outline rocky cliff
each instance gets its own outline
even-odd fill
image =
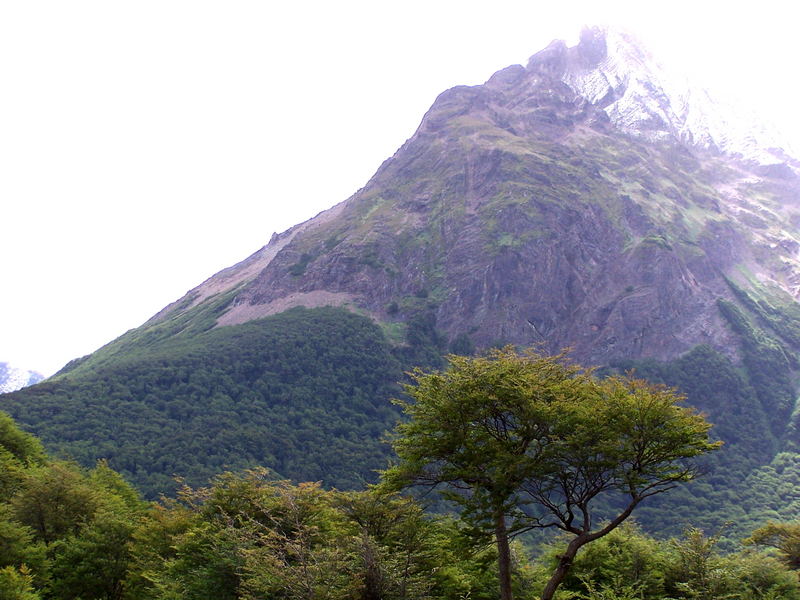
[[[630,34],[588,28],[575,48],[556,41],[530,59],[527,67],[516,65],[499,71],[482,86],[452,88],[439,96],[415,133],[355,196],[310,220],[274,237],[269,244],[245,261],[211,278],[153,319],[152,324],[197,306],[213,295],[235,289],[216,324],[229,325],[280,312],[292,306],[344,305],[400,327],[416,314],[429,313],[449,340],[466,335],[479,347],[501,342],[543,346],[552,351],[571,346],[580,359],[601,365],[618,358],[674,357],[703,342],[734,356],[737,348],[717,305],[720,298],[738,302],[732,283],[765,299],[793,302],[800,288],[798,254],[800,207],[799,163],[775,145],[777,136],[731,116],[704,93],[668,76]]]

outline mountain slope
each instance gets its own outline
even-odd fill
[[[278,476],[314,481],[341,488],[355,488],[375,480],[374,468],[387,462],[388,448],[379,440],[398,418],[388,398],[398,393],[396,383],[402,376],[398,362],[378,327],[368,320],[340,309],[295,309],[264,320],[235,327],[214,329],[188,338],[175,337],[147,342],[112,363],[99,366],[80,377],[59,377],[2,398],[2,409],[34,426],[50,450],[89,464],[104,456],[151,497],[175,489],[174,475],[182,475],[191,485],[200,485],[224,470],[269,465]]]
[[[516,65],[497,73],[483,86],[453,88],[439,97],[412,138],[384,164],[366,186],[346,202],[276,237],[254,256],[210,279],[154,318],[151,323],[202,304],[212,294],[235,289],[217,322],[226,326],[279,312],[291,306],[352,305],[383,321],[402,323],[432,305],[437,325],[451,339],[468,334],[479,347],[500,340],[522,344],[545,343],[551,351],[570,345],[581,359],[604,364],[613,358],[647,356],[671,358],[704,341],[724,349],[735,345],[716,304],[719,297],[737,301],[726,280],[791,301],[800,286],[798,180],[793,163],[765,165],[718,151],[729,146],[743,151],[755,135],[722,137],[703,116],[713,111],[706,105],[686,104],[692,97],[672,96],[641,62],[645,55],[626,38],[612,35],[614,56],[607,56],[602,32],[591,31],[575,49],[558,42],[533,57],[526,69]]]
[[[635,367],[652,378],[681,387],[691,402],[708,412],[727,448],[714,459],[712,484],[682,498],[682,506],[706,515],[711,525],[746,505],[761,516],[779,508],[795,512],[798,502],[785,496],[755,495],[746,482],[778,464],[788,474],[800,439],[794,415],[800,339],[800,233],[800,167],[764,128],[745,126],[711,103],[708,96],[669,77],[628,34],[594,29],[585,31],[575,48],[556,41],[528,61],[499,71],[482,86],[452,88],[439,96],[412,137],[350,199],[279,235],[246,260],[215,275],[145,323],[90,356],[70,364],[50,382],[0,400],[0,405],[49,443],[88,461],[94,456],[135,456],[137,444],[158,447],[169,429],[189,423],[190,437],[205,428],[202,412],[234,408],[245,389],[234,358],[236,343],[251,345],[239,332],[286,327],[300,339],[315,334],[303,350],[255,354],[258,365],[291,364],[320,386],[310,388],[300,380],[286,381],[285,397],[266,388],[225,427],[234,432],[209,441],[213,461],[180,462],[182,443],[170,444],[166,463],[152,456],[113,466],[157,488],[175,467],[199,476],[224,465],[263,461],[289,478],[321,477],[337,485],[352,485],[343,470],[354,467],[361,477],[382,465],[386,455],[376,450],[327,471],[312,454],[281,463],[275,451],[282,439],[248,452],[229,439],[255,415],[258,431],[280,421],[285,403],[338,415],[342,422],[320,434],[281,429],[284,437],[339,449],[341,440],[374,442],[395,416],[383,409],[403,366],[435,364],[446,347],[462,352],[502,343],[541,346],[552,353],[569,346],[577,360],[615,370]],[[324,356],[308,365],[301,358],[318,347],[352,346],[355,361],[379,348],[376,380],[355,378],[353,397],[374,396],[382,414],[377,420],[361,402],[312,400],[337,377]],[[129,423],[160,422],[165,426],[145,442],[128,435],[124,454],[117,438],[102,433],[105,416],[92,428],[75,431],[47,416],[68,398],[74,420],[92,419],[108,403]],[[192,391],[152,375],[162,367],[205,371],[224,363]],[[315,330],[317,319],[358,320],[358,328],[371,331],[368,343],[346,331]],[[196,414],[171,413],[163,397],[197,406]],[[649,518],[657,526],[669,527],[663,510]],[[330,304],[357,314],[318,312]],[[148,418],[126,415],[129,406],[139,407]],[[316,310],[285,312],[300,305]]]

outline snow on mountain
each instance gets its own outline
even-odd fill
[[[0,362],[0,393],[8,393],[37,383],[43,379],[42,375],[36,372],[17,367],[5,362]]]
[[[583,30],[580,44],[571,50],[562,81],[591,103],[602,107],[614,124],[623,131],[653,141],[674,138],[699,147],[715,149],[763,165],[782,163],[797,155],[780,134],[762,123],[753,115],[729,102],[714,98],[701,86],[682,76],[677,76],[664,69],[632,34],[612,28],[593,27]]]

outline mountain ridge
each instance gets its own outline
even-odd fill
[[[790,163],[750,163],[740,154],[727,156],[709,132],[686,132],[688,126],[679,120],[668,94],[656,93],[661,103],[644,111],[629,109],[641,100],[642,74],[661,71],[643,66],[650,56],[628,35],[596,28],[585,30],[577,47],[555,42],[531,58],[527,67],[513,66],[496,72],[484,85],[452,87],[438,97],[413,135],[353,197],[278,235],[250,258],[216,275],[150,321],[154,322],[172,311],[193,308],[211,293],[242,286],[216,324],[228,325],[266,316],[296,305],[311,307],[332,304],[364,310],[379,322],[403,322],[420,308],[403,309],[416,294],[434,292],[441,298],[465,284],[476,285],[467,274],[449,277],[446,268],[404,253],[395,240],[423,235],[436,237],[447,231],[430,232],[430,221],[449,211],[463,235],[441,251],[459,251],[458,244],[476,237],[461,252],[465,262],[499,241],[501,251],[519,254],[518,247],[533,245],[528,233],[474,231],[475,216],[492,210],[490,195],[516,196],[502,208],[507,212],[547,201],[564,211],[585,209],[588,195],[600,196],[603,204],[587,228],[604,221],[625,219],[623,225],[612,223],[600,245],[618,239],[600,253],[616,257],[618,263],[647,262],[664,270],[662,278],[684,281],[687,295],[698,280],[688,265],[691,255],[676,261],[645,247],[623,252],[624,247],[663,243],[687,256],[699,250],[712,265],[692,260],[695,269],[724,273],[705,297],[681,312],[705,314],[700,321],[682,324],[682,330],[703,330],[719,349],[730,346],[726,328],[714,305],[719,296],[735,299],[724,280],[729,277],[748,287],[750,278],[795,297],[800,284],[800,266],[796,251],[800,240],[790,222],[800,220],[796,199],[797,179]],[[450,339],[465,333],[482,346],[500,340],[526,344],[545,342],[553,322],[566,319],[568,310],[580,310],[575,302],[554,314],[552,308],[535,308],[532,312],[551,312],[548,316],[520,315],[511,331],[495,322],[491,331],[474,320],[454,318],[470,301],[462,297],[460,308],[441,301],[435,317]],[[574,346],[581,358],[603,363],[606,355],[586,350],[596,339],[574,330],[560,334],[549,347]],[[614,86],[601,71],[605,87],[586,83],[592,65],[617,74]],[[343,241],[339,236],[358,220],[371,221],[383,212],[383,220]],[[657,356],[668,359],[690,349],[698,339],[695,331],[692,343],[675,342]],[[647,116],[631,122],[647,126],[635,136],[618,118],[635,113]],[[520,180],[512,192],[495,189],[500,178]],[[601,315],[581,326],[593,332],[604,328],[605,318]],[[417,177],[416,190],[398,189],[392,182]],[[424,272],[418,277],[402,277],[404,265]],[[629,95],[632,80],[636,96],[625,110],[619,106]],[[622,64],[635,63],[634,75],[621,77]],[[582,275],[579,287],[594,286],[591,273]],[[775,251],[779,268],[763,266],[773,260],[763,255]],[[720,237],[728,247],[724,252],[707,239]],[[636,350],[629,345],[613,356],[629,355]],[[481,270],[503,268],[483,263],[472,267]],[[400,320],[387,313],[397,303]],[[748,247],[741,239],[748,236],[758,238]],[[605,304],[617,300],[609,290]],[[669,207],[680,203],[681,216]],[[441,195],[439,210],[431,201]],[[635,60],[610,59],[633,55]],[[605,338],[619,337],[616,330]]]

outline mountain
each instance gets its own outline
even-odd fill
[[[73,362],[48,382],[0,399],[0,406],[55,449],[87,462],[102,456],[153,494],[166,487],[172,472],[199,479],[218,469],[264,463],[285,477],[323,479],[326,484],[349,486],[372,479],[389,455],[378,439],[397,416],[388,401],[404,368],[437,365],[446,349],[463,353],[508,342],[555,352],[569,346],[575,359],[610,371],[632,369],[654,380],[677,386],[712,420],[726,448],[710,461],[707,481],[672,495],[678,500],[643,511],[651,527],[676,528],[684,518],[713,527],[729,517],[752,524],[770,515],[791,518],[800,514],[800,496],[788,482],[800,479],[800,436],[794,414],[800,358],[800,232],[800,164],[777,135],[713,102],[708,94],[668,74],[630,34],[595,27],[584,31],[577,47],[556,41],[522,65],[499,70],[483,85],[451,88],[438,97],[412,137],[350,199],[278,235],[249,258],[211,277],[142,325],[89,356]]]
[[[0,393],[6,393],[18,390],[24,387],[38,383],[44,378],[40,373],[33,371],[17,367],[7,362],[0,362]]]
[[[195,309],[213,295],[234,290],[217,323],[230,325],[280,312],[291,306],[348,305],[364,311],[381,322],[402,324],[422,310],[430,310],[448,339],[467,334],[480,347],[500,340],[521,344],[544,343],[551,351],[570,345],[581,359],[601,364],[618,357],[675,357],[702,341],[724,349],[736,346],[716,303],[719,298],[737,301],[729,282],[792,302],[800,284],[796,225],[799,219],[797,161],[777,161],[778,150],[751,146],[763,132],[737,132],[724,127],[729,119],[710,105],[706,94],[684,92],[647,61],[647,54],[625,34],[588,30],[574,49],[557,42],[532,57],[527,67],[513,66],[498,72],[483,86],[452,88],[437,99],[415,134],[353,198],[277,236],[249,259],[211,278],[150,321],[151,326]]]

